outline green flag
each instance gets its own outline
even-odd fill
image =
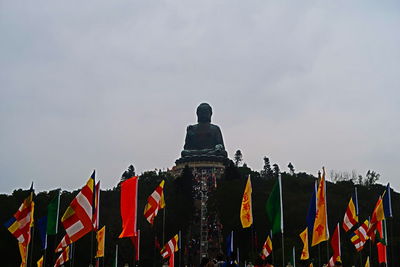
[[[266,211],[268,219],[272,226],[272,234],[275,234],[281,232],[283,233],[283,223],[282,216],[283,214],[282,209],[281,188],[280,175],[277,182],[274,185],[266,204]]]
[[[48,235],[52,235],[57,234],[58,230],[58,224],[59,210],[60,194],[60,190],[58,190],[57,195],[52,199],[47,208],[47,231],[46,231]]]

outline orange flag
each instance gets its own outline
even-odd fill
[[[128,179],[121,183],[120,209],[122,220],[122,231],[119,238],[136,236],[137,214],[137,198],[138,180],[138,176],[133,177]]]
[[[301,255],[301,260],[305,260],[309,259],[309,250],[308,245],[309,247],[308,240],[308,227],[306,227],[306,228],[300,235],[300,237],[303,243],[303,249]]]
[[[241,222],[243,228],[247,228],[251,226],[253,222],[252,211],[252,203],[251,199],[252,189],[250,175],[249,176],[246,185],[242,200],[240,215]]]
[[[326,191],[325,174],[325,170],[323,167],[323,172],[322,177],[320,181],[317,193],[317,200],[316,215],[314,225],[312,240],[312,247],[320,243],[329,239],[329,234],[327,224],[327,212]]]

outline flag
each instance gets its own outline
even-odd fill
[[[47,226],[47,216],[45,216],[38,219],[38,221],[37,226],[39,230],[39,233],[41,241],[42,249],[46,249],[47,247],[47,230],[46,232]]]
[[[69,260],[69,255],[70,249],[68,245],[62,252],[56,261],[54,267],[57,267],[62,265]]]
[[[72,243],[72,242],[67,234],[62,238],[62,239],[58,245],[55,250],[55,252],[62,252],[64,249],[66,247]]]
[[[4,225],[10,232],[18,241],[20,243],[24,246],[28,246],[31,238],[30,229],[33,225],[34,204],[33,197],[33,185],[32,183],[29,196],[25,199],[11,219],[7,221]]]
[[[371,217],[371,223],[374,224],[385,219],[385,216],[383,206],[383,202],[381,197],[379,197],[379,198],[374,209],[373,213]]]
[[[312,247],[320,243],[329,239],[329,231],[327,225],[327,212],[326,191],[325,174],[325,170],[323,167],[323,173],[319,185],[317,193],[317,199],[316,214],[313,231],[312,242]]]
[[[340,233],[339,222],[336,227],[333,235],[331,238],[331,246],[333,251],[333,255],[330,260],[328,265],[332,267],[335,266],[335,262],[341,262],[341,257],[340,238]]]
[[[28,252],[27,250],[27,246],[25,246],[21,243],[18,243],[18,245],[20,253],[21,259],[21,263],[20,267],[26,267],[27,265],[27,255],[28,257],[27,253]]]
[[[379,221],[377,224],[377,236],[378,234],[377,242],[376,247],[377,245],[378,257],[378,262],[381,263],[386,263],[387,265],[387,258],[386,241],[386,237],[384,227],[384,225],[382,221]]]
[[[94,202],[93,219],[92,217],[93,224],[93,228],[96,232],[98,230],[99,226],[99,212],[100,194],[100,182],[99,180],[95,187],[94,196]]]
[[[273,247],[272,246],[272,242],[269,235],[268,234],[266,241],[264,242],[261,254],[261,257],[264,261],[272,252]]]
[[[369,257],[368,255],[365,265],[365,267],[370,267],[370,264]]]
[[[131,237],[136,235],[137,216],[137,198],[138,180],[138,176],[133,177],[128,179],[121,183],[120,207],[120,211],[122,219],[122,231],[119,238],[127,237]]]
[[[96,236],[98,246],[97,247],[96,258],[103,257],[104,257],[105,239],[105,226],[104,226],[99,230],[97,231]]]
[[[391,195],[391,192],[390,183],[388,183],[385,191],[383,194],[383,200],[384,214],[386,218],[389,218],[393,216],[392,213]]]
[[[173,267],[174,265],[174,254],[177,250],[178,252],[178,240],[179,238],[177,233],[170,241],[168,241],[164,246],[160,252],[161,256],[165,259],[169,257],[169,267]]]
[[[54,197],[51,201],[47,207],[47,227],[46,232],[47,230],[47,235],[54,235],[58,233],[58,220],[59,214],[60,194],[60,190],[61,189],[57,190],[57,196]]]
[[[356,229],[354,233],[364,242],[369,239],[368,233],[369,225],[369,221],[367,220],[365,220],[363,224],[359,227]]]
[[[343,228],[346,232],[348,231],[358,223],[358,218],[356,210],[356,207],[353,201],[353,197],[351,197],[344,216],[343,223]]]
[[[315,181],[314,185],[314,189],[308,210],[306,221],[307,221],[308,229],[310,232],[311,234],[313,231],[314,225],[316,213],[316,201],[317,185],[317,181]]]
[[[366,241],[362,241],[360,237],[356,234],[352,232],[348,235],[350,235],[350,239],[353,244],[358,252],[362,250],[364,248],[365,242]]]
[[[282,196],[281,177],[279,174],[278,179],[278,180],[274,185],[266,203],[266,210],[267,216],[271,225],[272,230],[272,234],[275,234],[280,232],[283,233],[283,213]]]
[[[93,173],[86,184],[72,201],[62,217],[61,221],[70,240],[74,242],[78,240],[93,229],[92,221],[93,213],[94,183],[95,171]]]
[[[233,230],[228,236],[226,240],[227,252],[227,254],[228,258],[229,256],[230,258],[234,251],[234,244],[233,246],[234,242],[233,244],[234,239]]]
[[[163,190],[164,184],[164,180],[162,180],[155,190],[148,198],[148,202],[145,206],[144,213],[144,215],[149,223],[152,224],[154,223],[154,219],[157,215],[158,214],[158,210],[164,208],[165,206],[164,195]]]
[[[300,237],[303,243],[303,249],[301,255],[301,260],[305,260],[309,259],[309,255],[308,238],[308,228],[306,228],[300,235]]]
[[[241,223],[243,228],[247,228],[251,226],[253,222],[252,211],[252,202],[251,198],[252,190],[250,175],[249,176],[246,185],[242,200],[240,215]]]
[[[44,256],[42,256],[37,262],[37,267],[42,267],[43,265]]]

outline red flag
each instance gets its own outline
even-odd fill
[[[137,214],[137,198],[138,180],[138,176],[133,177],[128,179],[121,183],[120,209],[122,220],[122,231],[119,238],[136,236]]]
[[[379,235],[378,239],[377,237],[377,242],[378,260],[379,263],[387,263],[387,255],[385,238],[385,234],[383,229],[383,225],[382,221],[379,221],[377,224],[377,231]]]
[[[329,262],[329,266],[333,266],[335,262],[341,262],[341,258],[340,241],[340,233],[339,222],[336,227],[333,235],[331,238],[331,246],[333,250],[333,255],[330,261]],[[333,265],[332,264],[333,262]]]

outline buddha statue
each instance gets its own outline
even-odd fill
[[[212,109],[210,105],[206,103],[203,103],[198,106],[196,114],[198,118],[198,123],[194,125],[188,125],[186,135],[184,149],[181,153],[181,160],[187,161],[188,160],[225,160],[227,157],[227,153],[224,146],[222,135],[220,128],[216,125],[211,124]]]

